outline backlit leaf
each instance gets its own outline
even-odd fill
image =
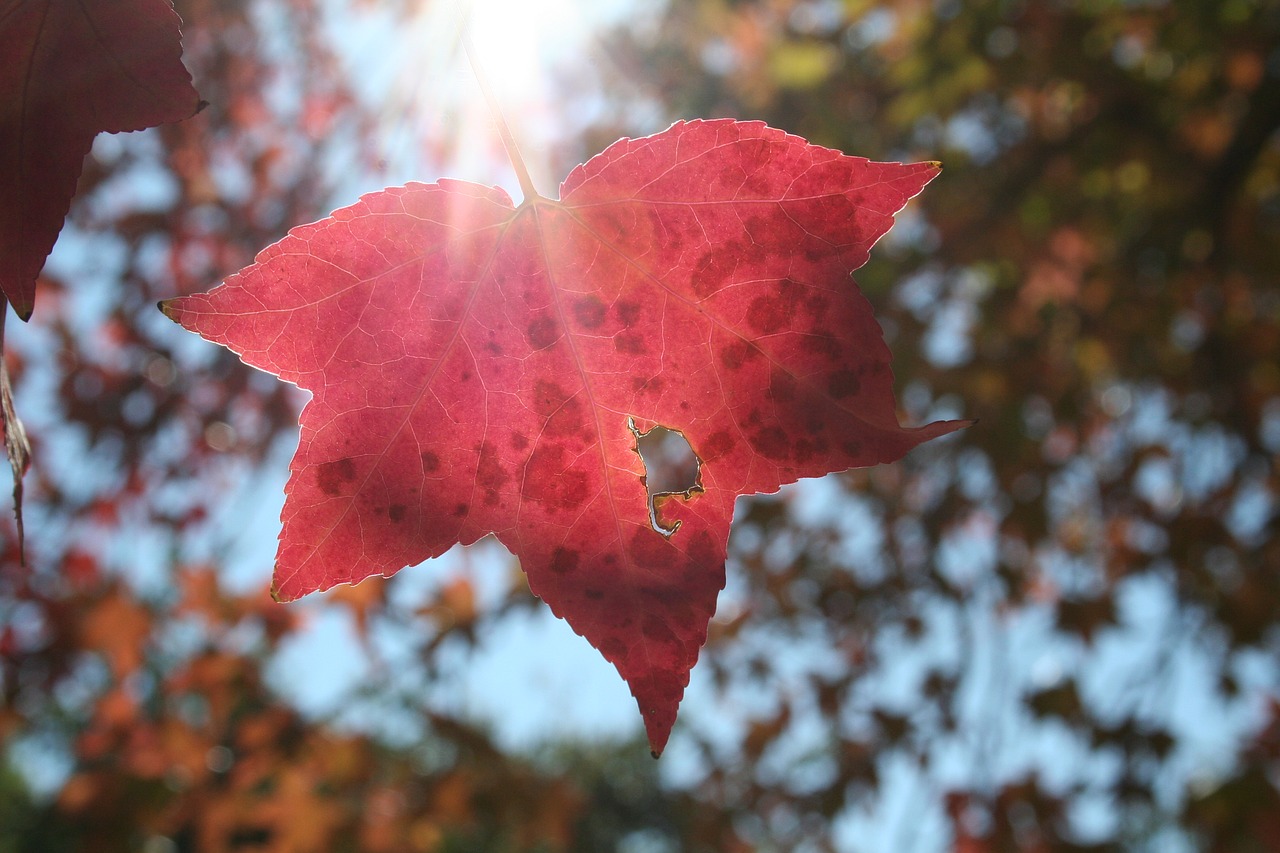
[[[896,418],[888,351],[870,307],[850,278],[900,208],[938,172],[936,164],[884,164],[846,156],[754,122],[683,122],[649,138],[620,141],[570,174],[557,201],[532,196],[517,208],[503,191],[452,180],[387,189],[290,234],[217,289],[161,304],[171,319],[314,394],[301,416],[302,442],[291,466],[275,580],[280,600],[398,570],[492,533],[519,557],[533,590],[617,667],[637,698],[655,754],[664,746],[722,586],[728,534],[736,498],[834,471],[896,460],[917,444],[965,425],[955,421],[904,430]],[[699,483],[687,493],[657,496],[652,525],[637,437],[658,425],[683,433],[701,463]]]

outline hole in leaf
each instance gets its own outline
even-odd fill
[[[658,516],[655,498],[666,495],[680,495],[687,498],[701,489],[699,470],[699,461],[688,442],[679,431],[657,426],[643,433],[636,428],[633,420],[629,419],[628,424],[637,440],[637,451],[645,465],[650,523],[654,530],[666,536],[673,534],[679,525],[679,521],[666,527]]]

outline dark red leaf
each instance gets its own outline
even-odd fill
[[[532,589],[618,668],[637,698],[655,754],[663,748],[724,581],[727,538],[736,498],[825,473],[895,460],[919,443],[962,427],[957,421],[904,430],[896,419],[889,354],[872,311],[850,278],[900,208],[938,172],[935,164],[884,164],[848,157],[756,123],[693,121],[644,139],[620,141],[570,174],[557,202],[534,196],[516,209],[503,191],[451,180],[387,189],[291,233],[218,288],[161,305],[172,319],[315,395],[302,414],[301,446],[292,463],[274,584],[280,600],[398,570],[492,533],[520,558]],[[651,526],[637,435],[659,425],[682,432],[701,462],[700,483],[690,494],[658,497],[655,512],[668,537]]]
[[[31,316],[36,279],[58,235],[73,196],[84,159],[97,133],[137,130],[190,117],[198,109],[198,97],[182,64],[178,17],[167,0],[0,0],[0,169],[0,288],[21,319]]]

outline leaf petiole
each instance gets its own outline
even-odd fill
[[[497,123],[500,136],[509,159],[516,173],[526,203],[542,196],[536,191],[529,172],[523,160],[500,105],[490,86],[482,67],[470,33],[470,25],[469,20],[463,24],[462,40],[465,53],[487,104]]]
[[[20,560],[25,566],[25,536],[23,518],[23,478],[30,465],[31,448],[23,425],[17,414],[13,403],[10,379],[4,357],[4,322],[7,316],[8,305],[1,305],[0,310],[0,431],[3,435],[4,446],[13,474],[13,496]]]

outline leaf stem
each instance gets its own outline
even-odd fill
[[[13,404],[10,380],[4,356],[4,326],[9,307],[7,303],[0,301],[0,421],[5,451],[13,473],[13,495],[20,563],[25,567],[25,534],[23,518],[23,477],[30,464],[31,449],[24,427],[17,415]]]
[[[496,119],[501,139],[510,161],[515,171],[526,202],[542,196],[536,190],[505,117],[484,73],[470,33],[470,24],[469,19],[463,26],[462,40],[465,53],[490,111]]]

